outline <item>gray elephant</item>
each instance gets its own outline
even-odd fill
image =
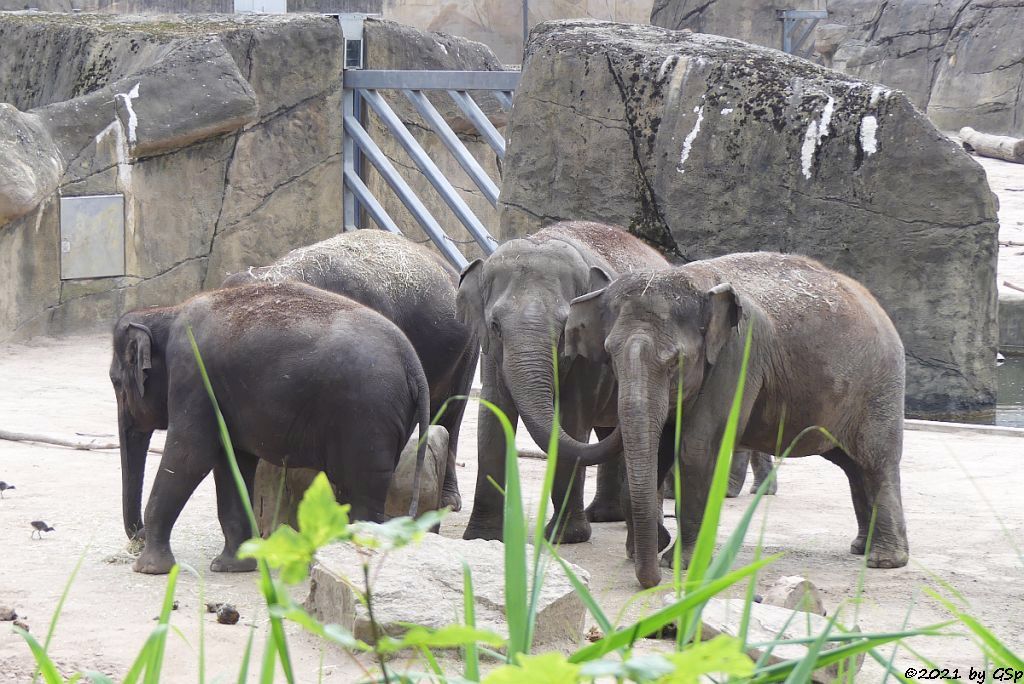
[[[746,476],[748,467],[753,469],[755,480],[749,492],[754,493],[768,477],[772,470],[773,466],[771,454],[745,449],[737,449],[734,453],[730,471],[729,482],[726,498],[737,498],[741,492]],[[662,484],[662,492],[665,499],[674,499],[674,478],[670,469]],[[775,495],[777,491],[777,479],[773,479],[766,488],[765,495]]]
[[[486,261],[474,261],[464,269],[458,293],[457,308],[459,319],[478,332],[481,343],[482,397],[497,405],[515,425],[520,416],[535,442],[546,449],[553,422],[554,384],[552,350],[555,345],[562,356],[562,333],[572,299],[605,286],[613,277],[636,270],[666,268],[669,264],[655,250],[620,228],[590,222],[574,221],[549,225],[531,236],[503,243]],[[583,470],[576,471],[575,455],[593,430],[605,437],[617,423],[615,378],[608,363],[579,359],[559,362],[560,414],[563,442],[551,498],[557,513],[566,501],[563,523],[556,531],[553,520],[547,527],[548,536],[566,543],[585,542],[591,535],[590,521],[622,520],[618,462],[599,469],[597,493],[589,509],[583,511]],[[504,485],[504,437],[499,424],[488,410],[480,407],[478,435],[478,471],[474,508],[463,538],[502,538],[503,500],[490,481]],[[621,455],[621,447],[615,446],[611,455]]]
[[[348,297],[384,315],[404,332],[418,354],[431,390],[430,414],[434,415],[451,395],[469,395],[478,357],[479,345],[474,331],[456,320],[455,312],[458,275],[438,254],[401,236],[380,230],[367,229],[343,233],[329,239],[291,251],[267,267],[257,267],[229,276],[222,285],[227,287],[250,282],[298,281]],[[452,402],[439,422],[449,433],[449,449],[441,503],[455,511],[462,509],[456,473],[456,455],[465,402]]]
[[[123,511],[126,534],[145,537],[145,549],[133,567],[138,573],[163,574],[175,564],[169,543],[171,529],[189,496],[212,469],[214,474],[219,518],[225,539],[224,551],[211,564],[213,571],[247,571],[255,568],[255,561],[235,557],[239,544],[253,535],[220,443],[216,419],[186,332],[191,325],[225,419],[250,497],[258,459],[324,471],[358,519],[383,520],[388,488],[402,450],[417,423],[422,437],[429,422],[429,389],[419,359],[403,333],[383,316],[346,298],[299,283],[246,285],[200,294],[178,306],[140,310],[123,315],[115,325],[110,378],[116,393],[121,444]],[[167,429],[166,443],[141,526],[140,507],[147,446],[155,429]],[[422,464],[425,440],[416,457]]]
[[[843,469],[849,480],[858,527],[850,552],[863,555],[873,509],[877,509],[873,541],[867,563],[871,567],[901,567],[909,560],[900,486],[904,393],[904,350],[893,323],[870,293],[858,283],[807,258],[770,253],[747,253],[706,260],[659,272],[638,272],[622,276],[605,289],[574,300],[566,327],[566,353],[600,363],[609,359],[619,381],[619,428],[604,442],[581,449],[582,455],[607,453],[623,442],[631,506],[636,577],[645,588],[661,581],[656,543],[658,483],[673,461],[674,401],[682,362],[683,421],[681,462],[686,490],[679,520],[683,559],[688,559],[700,527],[715,459],[738,380],[746,336],[752,331],[752,345],[739,425],[739,446],[769,452],[775,449],[780,421],[785,421],[782,443],[789,445],[805,427],[820,426],[830,430],[840,447],[815,430],[798,441],[791,456],[820,454]]]

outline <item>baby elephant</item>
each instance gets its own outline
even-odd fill
[[[214,473],[219,518],[225,539],[224,551],[210,565],[213,571],[247,571],[255,568],[255,561],[236,558],[238,546],[253,535],[220,443],[217,422],[186,333],[191,326],[226,423],[250,497],[258,459],[324,471],[356,519],[383,520],[386,495],[400,455],[415,425],[424,436],[429,422],[429,392],[424,372],[406,336],[383,316],[347,298],[299,283],[248,285],[201,294],[178,306],[140,310],[123,315],[115,325],[110,376],[117,399],[121,452],[124,525],[128,536],[141,536],[140,505],[146,453],[153,429],[167,429],[166,445],[145,512],[145,549],[134,565],[134,571],[162,575],[175,564],[169,543],[171,530],[187,499],[210,470]],[[416,456],[422,464],[425,439]]]
[[[837,441],[813,429],[796,442],[791,457],[819,454],[840,467],[848,477],[858,529],[850,552],[864,555],[871,520],[876,526],[866,565],[883,568],[901,567],[908,562],[908,546],[900,489],[905,367],[903,345],[889,317],[870,293],[854,280],[803,257],[770,253],[746,253],[705,260],[662,271],[635,271],[619,278],[605,289],[573,300],[564,334],[567,356],[579,354],[595,362],[609,358],[618,382],[619,429],[607,438],[624,444],[637,579],[647,588],[660,582],[657,488],[674,457],[674,403],[678,388],[683,394],[681,463],[686,495],[681,503],[679,541],[683,558],[688,560],[698,536],[716,458],[739,377],[748,333],[752,339],[738,428],[738,446],[766,452],[776,451],[780,424],[784,426],[781,443],[788,447],[805,428],[825,427]]]

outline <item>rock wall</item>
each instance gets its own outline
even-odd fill
[[[10,206],[0,223],[0,340],[107,325],[122,311],[140,306],[176,303],[203,288],[218,285],[225,274],[253,263],[266,263],[293,248],[334,234],[341,224],[340,94],[341,36],[336,20],[314,16],[216,16],[159,18],[15,13],[0,15],[0,44],[20,48],[0,51],[0,99],[14,104],[0,111],[0,150],[5,168],[17,169],[15,188],[0,185],[0,207]],[[74,280],[60,280],[60,197],[120,193],[125,197],[125,276]],[[9,144],[27,127],[34,132],[28,148],[50,152],[30,159]],[[47,168],[49,176],[27,171]]]
[[[650,24],[676,30],[687,28],[697,32],[731,36],[763,46],[781,49],[783,44],[782,25],[777,16],[777,10],[788,9],[818,10],[825,9],[826,0],[774,0],[770,2],[741,0],[654,0],[650,18]]]
[[[501,194],[503,239],[529,234],[548,221],[586,218],[624,225],[681,262],[738,251],[771,250],[807,254],[859,279],[873,292],[896,323],[907,350],[907,407],[910,415],[937,416],[992,409],[995,396],[997,219],[995,201],[979,165],[929,123],[903,93],[857,80],[782,53],[715,36],[601,22],[553,22],[534,29],[508,132],[509,143]]]
[[[1020,47],[1024,42],[1024,6],[1017,0],[826,0],[829,19],[818,25],[814,37],[815,49],[824,64],[866,80],[873,80],[904,91],[943,130],[955,131],[966,125],[989,133],[1024,136],[1024,61]],[[719,0],[709,3],[686,0],[656,0],[651,23],[671,29],[684,28],[731,37],[775,48],[782,43],[759,28],[765,24],[744,21],[763,4],[746,0]]]

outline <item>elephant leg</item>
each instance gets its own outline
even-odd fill
[[[751,461],[752,451],[745,449],[738,449],[734,451],[730,472],[729,481],[726,498],[737,498],[742,491],[742,488],[745,481],[748,467]],[[755,490],[757,485],[756,475],[755,477]],[[760,452],[752,452],[756,454]]]
[[[478,469],[473,509],[463,539],[476,539],[501,540],[503,536],[503,523],[504,503],[502,495],[492,483],[491,479],[502,489],[505,484],[505,437],[501,424],[488,408],[481,403],[479,407],[478,432]],[[518,421],[518,413],[502,378],[491,357],[487,355],[481,355],[482,398],[497,406],[508,418],[514,434]]]
[[[226,458],[218,462],[214,469],[218,514],[225,541],[224,550],[211,562],[211,570],[215,572],[246,572],[255,570],[257,566],[256,559],[238,559],[237,554],[240,545],[254,535],[244,504],[238,492],[229,464]],[[255,474],[259,459],[250,454],[237,452],[238,466],[247,490],[250,503],[253,499]]]
[[[587,519],[592,522],[616,522],[625,520],[620,494],[625,477],[623,461],[621,457],[599,465],[597,475],[597,488],[594,498],[585,511]],[[599,439],[604,439],[613,432],[613,428],[603,427],[595,427],[594,431]]]
[[[578,467],[572,462],[559,459],[556,465],[556,470],[551,493],[551,501],[554,509],[552,518],[548,523],[545,530],[546,537],[553,543],[573,544],[588,541],[592,532],[590,522],[583,508],[583,495],[586,471],[585,467]],[[563,411],[563,423],[565,432],[579,441],[587,442],[591,427],[582,418],[571,412]]]
[[[687,440],[685,436],[681,461],[677,466],[680,470],[682,501],[676,501],[677,523],[677,533],[676,544],[681,544],[681,557],[684,567],[688,565],[702,525],[704,511],[706,507],[713,471],[709,447],[712,440],[695,438]],[[674,555],[674,548],[670,548],[662,557],[661,562],[662,567],[671,567]],[[664,458],[661,453],[665,449],[659,449],[659,467]],[[662,444],[666,441],[663,436]]]
[[[905,566],[909,559],[909,547],[902,503],[899,465],[902,452],[902,433],[901,426],[885,423],[864,426],[850,456],[862,470],[864,491],[869,507],[869,516],[874,512],[874,528],[866,566],[876,568],[896,568]]]
[[[457,466],[456,461],[460,430],[468,400],[459,400],[450,403],[439,424],[446,428],[449,434],[449,442],[448,455],[440,503],[442,507],[447,506],[454,512],[461,511],[462,501],[457,478]],[[454,377],[458,379],[457,385],[452,387],[450,395],[470,395],[478,354],[475,348],[471,352],[467,352],[460,361],[459,366],[455,371]],[[432,416],[440,407],[440,403],[436,408],[432,406]],[[448,398],[442,396],[441,403]]]
[[[769,476],[773,468],[773,462],[772,455],[764,452],[751,451],[751,464],[754,475],[754,482],[750,491],[751,493],[755,493],[761,485]],[[776,495],[778,486],[777,477],[771,480],[764,493],[767,495]],[[730,479],[730,489],[732,483]]]
[[[847,453],[840,448],[836,447],[822,454],[825,459],[840,467],[848,477],[858,528],[857,536],[851,544],[850,553],[857,555],[864,555],[871,517],[871,503],[866,491],[864,475],[859,465],[853,461]]]
[[[211,422],[202,426],[191,424],[179,431],[172,426],[168,432],[164,451],[145,511],[144,524],[146,535],[144,550],[132,567],[134,571],[147,574],[167,574],[176,563],[169,542],[172,529],[185,504],[196,488],[222,456],[215,426]]]

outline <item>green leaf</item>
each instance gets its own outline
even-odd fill
[[[333,487],[325,474],[321,472],[315,478],[304,494],[297,511],[297,519],[300,533],[313,549],[318,549],[329,543],[349,538],[349,514],[350,506],[338,504]]]
[[[315,552],[315,547],[311,546],[306,538],[287,525],[281,525],[266,539],[254,539],[244,542],[239,549],[239,557],[251,557],[263,560],[271,567],[280,569],[282,582],[293,584],[303,581],[308,574],[309,565]]]
[[[926,592],[945,606],[949,612],[955,616],[979,638],[986,653],[996,664],[1005,667],[1010,667],[1016,670],[1024,671],[1024,658],[1015,654],[989,630],[985,627],[972,616],[959,610],[956,606],[933,590],[926,588]]]
[[[506,642],[501,636],[491,631],[457,624],[451,624],[435,630],[420,626],[409,629],[400,639],[385,637],[378,645],[377,652],[386,653],[391,653],[410,648],[454,648],[471,644],[482,643],[496,647],[502,646]]]
[[[429,530],[440,522],[447,513],[449,509],[443,509],[427,512],[416,518],[404,516],[391,519],[383,523],[369,522],[360,522],[351,524],[352,536],[353,543],[362,547],[387,551],[398,549],[420,540]]]
[[[532,656],[520,653],[516,657],[516,664],[502,666],[494,670],[483,680],[484,684],[565,684],[571,682],[576,682],[580,672],[580,666],[569,662],[562,653],[548,653]]]
[[[463,585],[464,619],[466,627],[475,628],[475,595],[470,566],[463,560]],[[479,653],[475,642],[466,645],[464,652],[465,667],[464,672],[466,680],[479,681]]]
[[[709,641],[697,643],[682,651],[667,655],[675,670],[658,681],[664,684],[697,684],[707,675],[718,673],[738,677],[748,677],[755,672],[754,663],[747,654],[743,652],[741,642],[737,639],[724,635],[720,635]]]
[[[22,637],[28,644],[36,661],[38,668],[47,684],[62,684],[63,680],[56,668],[55,665],[39,642],[27,631],[19,627],[13,627],[14,631]]]

